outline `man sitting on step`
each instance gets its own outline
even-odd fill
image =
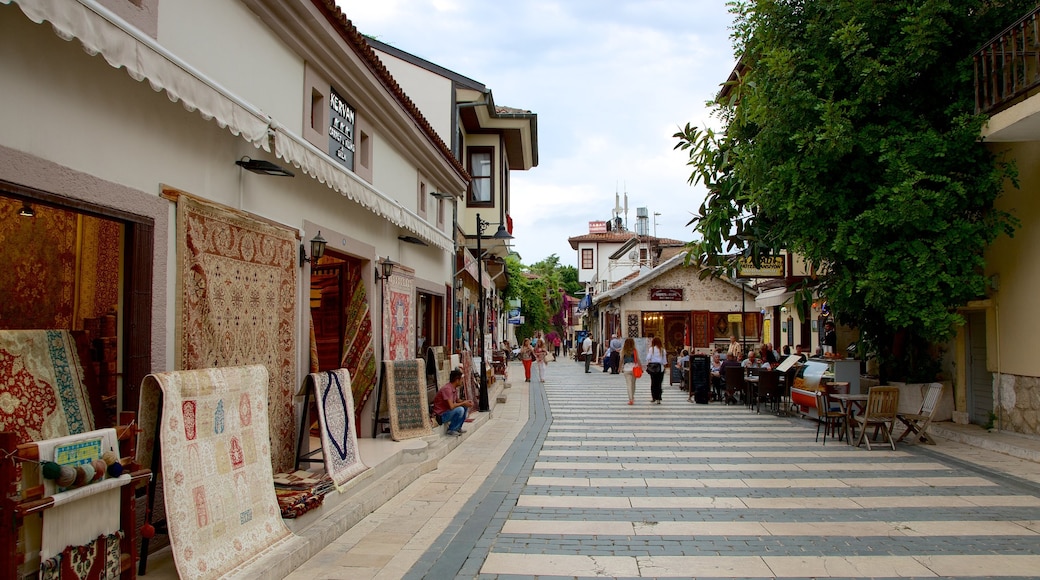
[[[461,370],[455,369],[449,374],[449,382],[440,388],[434,398],[433,405],[433,412],[439,418],[441,423],[447,425],[447,435],[458,437],[466,431],[462,428],[469,412],[473,407],[473,403],[468,400],[459,400],[458,395],[458,389],[461,385],[463,375]]]

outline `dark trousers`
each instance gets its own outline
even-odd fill
[[[663,386],[664,371],[660,372],[653,372],[647,373],[650,375],[651,383],[650,387],[652,400],[657,401],[662,400],[662,384]]]
[[[585,359],[585,372],[588,373],[590,372],[590,365],[592,357],[592,353],[588,353],[583,355]]]

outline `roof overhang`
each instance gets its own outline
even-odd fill
[[[538,165],[537,134],[537,114],[529,112],[506,112],[498,110],[494,103],[492,94],[488,89],[480,98],[477,106],[466,106],[466,101],[459,100],[459,117],[468,134],[498,134],[502,136],[510,170],[528,170]],[[461,96],[475,91],[460,90],[456,92]]]

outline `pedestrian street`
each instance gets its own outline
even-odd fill
[[[664,385],[664,405],[650,405],[648,377],[638,380],[636,406],[628,407],[623,377],[595,372],[585,375],[575,363],[552,364],[543,392],[552,416],[543,443],[514,505],[502,506],[506,516],[500,530],[488,528],[482,540],[489,546],[478,577],[708,577],[717,578],[1040,577],[1040,488],[1010,476],[988,476],[972,466],[956,464],[923,446],[857,448],[835,440],[817,443],[814,422],[750,411],[741,405],[694,405],[677,386]]]
[[[545,383],[514,383],[508,405],[499,405],[491,422],[472,433],[442,463],[293,574],[292,578],[470,578],[512,580],[523,578],[1038,578],[1040,569],[1040,485],[1030,480],[943,454],[928,446],[854,448],[834,439],[817,443],[815,422],[754,411],[739,405],[691,405],[678,387],[665,384],[663,405],[651,405],[647,377],[638,380],[636,404],[629,407],[623,376],[583,371],[583,366],[563,359],[550,364]],[[381,544],[379,539],[400,541],[402,549]],[[945,452],[961,445],[940,440]],[[512,413],[523,403],[512,422],[502,414]]]

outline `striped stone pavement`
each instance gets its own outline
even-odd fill
[[[815,425],[803,419],[756,413],[739,406],[689,404],[684,393],[665,383],[663,405],[649,404],[649,378],[639,379],[636,404],[629,407],[622,376],[582,372],[582,365],[563,361],[551,365],[545,384],[531,383],[525,423],[503,430],[495,448],[480,430],[454,452],[470,453],[464,464],[494,463],[474,475],[452,479],[453,466],[436,470],[439,484],[470,488],[465,496],[454,496],[451,521],[427,526],[416,520],[418,501],[433,498],[423,482],[370,526],[372,531],[415,527],[413,539],[381,568],[342,567],[344,557],[330,551],[321,566],[301,566],[294,578],[470,578],[512,580],[523,578],[1040,578],[1040,484],[923,446],[856,448],[837,441],[815,442]],[[353,546],[366,542],[361,525]],[[447,515],[447,504],[435,513]]]

